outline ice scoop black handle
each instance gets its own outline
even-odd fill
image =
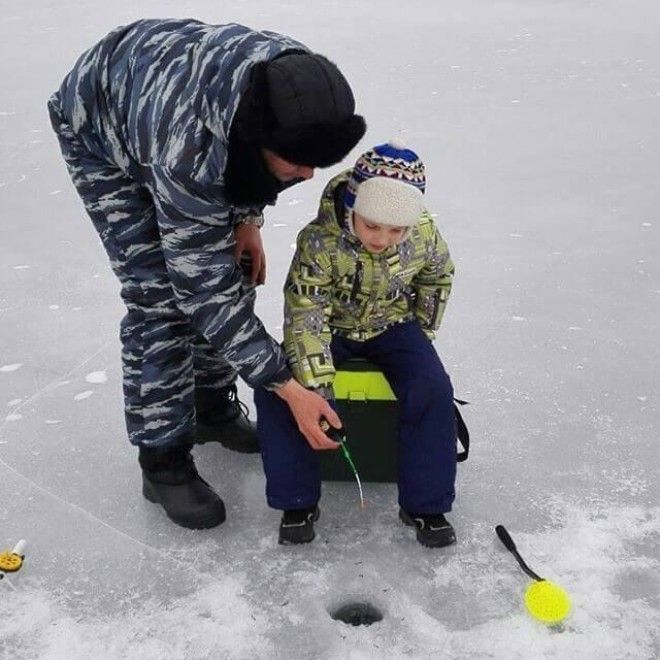
[[[516,546],[513,540],[504,526],[498,524],[495,528],[496,533],[499,538],[504,545],[511,553],[516,554],[517,550]]]
[[[515,543],[503,525],[496,525],[495,530],[497,535],[508,551],[510,551],[516,559],[523,571],[534,580],[541,581],[545,580],[529,568],[518,552]]]

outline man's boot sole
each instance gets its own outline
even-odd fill
[[[143,480],[142,494],[146,500],[152,503],[160,505],[167,516],[171,521],[180,526],[189,529],[208,529],[221,525],[226,519],[226,513],[224,509],[220,512],[213,515],[202,517],[193,520],[189,519],[181,519],[171,515],[166,509],[162,503],[149,487],[148,483]]]

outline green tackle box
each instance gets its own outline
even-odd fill
[[[345,427],[347,436],[346,444],[362,482],[397,482],[397,457],[398,403],[390,385],[378,367],[363,359],[353,357],[338,366],[333,385],[333,389],[339,415]],[[352,471],[341,450],[320,452],[321,478],[325,481],[350,481],[354,479]],[[467,459],[469,447],[469,434],[456,403],[463,405],[464,401],[455,398],[454,408],[457,428],[457,460],[461,462]]]
[[[396,452],[399,415],[398,405],[391,387],[379,369],[366,360],[350,359],[338,366],[333,386],[338,413],[346,429],[347,437],[346,444],[362,481],[396,482]],[[321,451],[321,478],[325,481],[352,481],[355,477],[341,451]]]

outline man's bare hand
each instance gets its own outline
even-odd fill
[[[241,255],[246,252],[250,255],[251,261],[251,271],[250,278],[253,284],[261,285],[265,283],[266,271],[266,260],[261,237],[260,229],[256,225],[245,223],[240,223],[235,226],[234,231],[236,243],[234,257],[237,262],[240,262]]]
[[[284,385],[275,391],[288,405],[295,419],[299,429],[313,449],[318,450],[338,449],[339,443],[330,440],[320,427],[321,420],[325,418],[332,427],[341,428],[342,424],[337,414],[325,399],[319,395],[305,388],[292,378]]]

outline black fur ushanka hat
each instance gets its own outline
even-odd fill
[[[242,140],[271,150],[289,162],[314,167],[327,167],[341,161],[359,141],[367,130],[363,116],[355,114],[355,101],[350,86],[335,64],[319,54],[289,51],[270,61],[254,64],[249,85],[242,97],[232,126],[240,135]]]

